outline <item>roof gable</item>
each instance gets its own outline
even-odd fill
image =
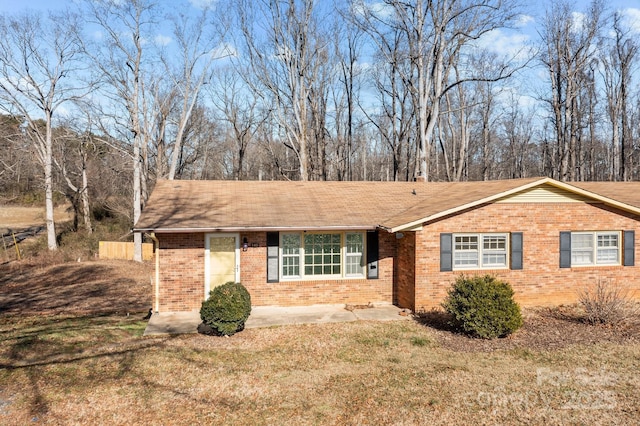
[[[592,199],[581,194],[577,194],[564,188],[560,188],[545,182],[544,184],[523,190],[496,200],[495,203],[568,203],[591,202],[596,202]]]
[[[474,182],[460,182],[455,191],[448,192],[432,202],[441,206],[439,210],[418,204],[399,215],[390,219],[384,227],[391,232],[396,232],[412,228],[433,220],[458,213],[488,203],[510,200],[523,200],[527,193],[541,195],[541,191],[546,191],[548,197],[554,202],[601,202],[619,209],[636,214],[640,214],[640,182],[587,182],[569,184],[548,178]],[[420,217],[420,211],[425,212]],[[536,202],[550,202],[540,200]]]

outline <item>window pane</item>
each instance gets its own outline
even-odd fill
[[[341,235],[339,234],[306,234],[304,238],[305,262],[305,275],[329,275],[340,274],[340,267]]]
[[[345,257],[346,269],[346,275],[351,276],[362,276],[364,273],[363,267],[364,237],[363,233],[348,233],[346,236],[346,253]]]
[[[483,244],[482,257],[482,267],[507,267],[507,239],[506,235],[488,235],[482,237]]]
[[[571,261],[572,265],[590,265],[594,264],[594,233],[571,233]]]
[[[483,266],[506,266],[506,253],[484,253],[483,256]]]
[[[285,277],[294,277],[300,275],[300,243],[301,239],[300,234],[282,234],[282,275]]]
[[[478,236],[455,236],[455,250],[478,250]]]
[[[455,239],[454,262],[454,266],[459,267],[469,267],[478,266],[478,236],[456,236]]]
[[[617,248],[618,246],[618,235],[616,234],[599,234],[597,238],[598,238],[598,248],[603,247],[613,247]]]
[[[618,264],[618,252],[617,248],[614,249],[599,249],[597,253],[597,263],[602,264]]]
[[[572,233],[571,238],[571,244],[572,252],[575,248],[576,250],[585,249],[593,249],[593,234],[580,234]]]
[[[597,235],[597,264],[615,264],[619,263],[618,237],[618,233],[603,233]]]
[[[506,250],[506,236],[484,236],[483,239],[483,248],[486,250]]]
[[[584,250],[581,251],[577,250],[576,251],[572,250],[571,261],[572,265],[588,265],[593,264],[593,251],[591,250],[586,251]]]
[[[477,252],[473,252],[457,251],[454,257],[454,265],[459,267],[478,266],[478,259]]]

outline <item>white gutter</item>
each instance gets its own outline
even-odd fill
[[[194,233],[227,232],[242,232],[287,231],[313,231],[332,230],[336,231],[343,230],[374,230],[378,228],[378,226],[372,225],[360,225],[356,226],[325,226],[303,227],[298,226],[288,227],[228,227],[206,228],[144,228],[134,229],[134,231],[139,232],[164,233]]]

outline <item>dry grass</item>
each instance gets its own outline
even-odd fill
[[[19,229],[37,225],[44,225],[45,221],[44,214],[45,214],[44,207],[27,207],[21,206],[8,205],[4,206],[0,206],[0,229]],[[70,205],[59,205],[54,210],[54,216],[56,223],[72,220],[73,214],[70,210]]]
[[[128,262],[53,265],[33,272],[43,292],[55,282],[55,274],[67,281],[81,275],[65,293],[56,289],[51,301],[20,305],[29,314],[0,314],[0,425],[43,424],[252,424],[634,424],[640,416],[640,344],[637,329],[616,330],[602,326],[590,326],[578,321],[571,309],[525,311],[525,326],[508,339],[474,340],[449,332],[435,313],[418,321],[364,322],[250,329],[228,338],[197,335],[157,338],[142,338],[144,311],[126,315],[122,308],[135,298],[137,282],[150,271],[133,269]],[[0,295],[7,288],[27,292],[30,280],[27,270],[18,271],[0,270]],[[101,289],[116,281],[116,291],[95,295],[92,304],[83,303],[83,288]],[[63,309],[57,309],[57,297],[75,298]]]
[[[25,424],[34,421],[44,424],[488,424],[574,423],[631,424],[638,419],[640,403],[638,369],[640,346],[636,343],[623,344],[601,343],[591,346],[578,345],[555,351],[514,350],[487,352],[457,352],[440,345],[430,329],[412,322],[377,323],[365,322],[246,330],[230,339],[197,335],[168,338],[139,338],[144,325],[138,318],[110,316],[73,318],[61,317],[22,319],[2,326],[0,352],[0,424]]]

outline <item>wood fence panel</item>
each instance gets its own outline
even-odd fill
[[[133,260],[134,252],[134,242],[123,242],[101,241],[99,243],[99,259],[116,259]],[[142,252],[143,260],[153,260],[153,243],[142,243]]]

